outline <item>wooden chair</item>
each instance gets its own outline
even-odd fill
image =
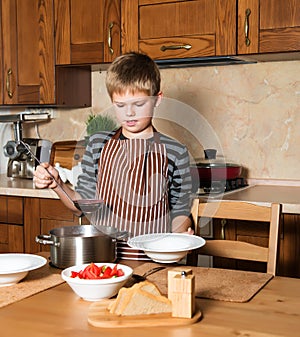
[[[275,203],[268,206],[263,206],[247,202],[227,201],[200,203],[198,198],[194,200],[192,208],[192,216],[197,227],[198,223],[198,217],[225,219],[247,220],[251,221],[270,222],[269,237],[269,243],[268,247],[264,247],[241,241],[226,240],[225,238],[221,240],[211,239],[207,239],[204,246],[191,252],[187,257],[187,265],[197,265],[199,254],[229,258],[233,259],[266,262],[267,266],[266,272],[275,276],[276,270],[276,265],[279,229],[280,213],[280,204]],[[202,233],[196,229],[196,233]]]

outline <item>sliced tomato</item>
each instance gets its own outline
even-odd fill
[[[71,277],[73,278],[77,277],[79,273],[75,271],[71,271]]]
[[[103,274],[99,277],[104,278],[111,278],[111,276],[112,268],[108,266],[107,266],[104,271]]]
[[[117,271],[117,275],[116,276],[118,277],[126,275],[125,274],[123,270],[122,269],[118,269]]]
[[[118,265],[116,263],[112,269],[110,266],[103,265],[98,267],[95,263],[90,263],[89,265],[84,268],[84,269],[77,272],[75,271],[71,271],[71,277],[73,278],[77,277],[81,279],[107,279],[109,278],[122,276],[124,275],[124,271],[122,269],[118,269]]]
[[[90,272],[93,276],[94,277],[99,276],[101,272],[101,267],[99,267],[94,263],[90,263],[85,269],[85,270]]]
[[[115,265],[112,269],[110,275],[110,277],[117,276],[118,270],[118,266],[116,263]]]

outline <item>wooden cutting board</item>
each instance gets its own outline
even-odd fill
[[[111,300],[102,300],[104,301],[95,302],[90,305],[88,316],[88,322],[92,325],[96,327],[107,328],[118,328],[139,327],[168,326],[168,325],[172,326],[189,325],[195,323],[201,319],[202,315],[200,309],[196,309],[196,311],[193,317],[189,319],[187,318],[182,318],[172,317],[170,313],[128,316],[120,316],[110,313],[107,308]]]
[[[84,141],[68,140],[70,141],[63,141],[55,142],[52,146],[50,158],[50,164],[55,166],[55,163],[59,163],[62,168],[72,169],[72,167],[77,165],[82,159],[85,149]]]

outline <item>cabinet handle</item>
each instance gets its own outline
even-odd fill
[[[10,67],[7,72],[6,83],[6,87],[7,93],[10,99],[11,98],[13,97],[13,92],[11,90],[10,80],[12,75],[12,70]]]
[[[248,7],[245,12],[245,21],[244,25],[245,39],[245,43],[247,47],[249,46],[251,42],[249,38],[249,19],[251,12],[251,11]]]
[[[168,50],[172,50],[183,49],[188,50],[192,48],[192,46],[188,44],[184,45],[178,45],[164,46],[166,45],[161,46],[160,50],[164,52],[164,51]]]
[[[112,22],[110,22],[108,28],[108,45],[110,53],[113,54],[114,52],[113,48],[112,47],[112,29],[114,25],[114,23]]]
[[[224,240],[225,240],[225,226],[227,222],[226,219],[222,219],[221,222],[221,239]]]

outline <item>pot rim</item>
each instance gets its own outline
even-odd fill
[[[102,237],[106,237],[117,238],[120,236],[125,236],[125,232],[120,232],[116,227],[108,226],[103,226],[83,225],[76,225],[72,226],[67,226],[54,228],[49,231],[50,235],[56,238],[83,238]]]

